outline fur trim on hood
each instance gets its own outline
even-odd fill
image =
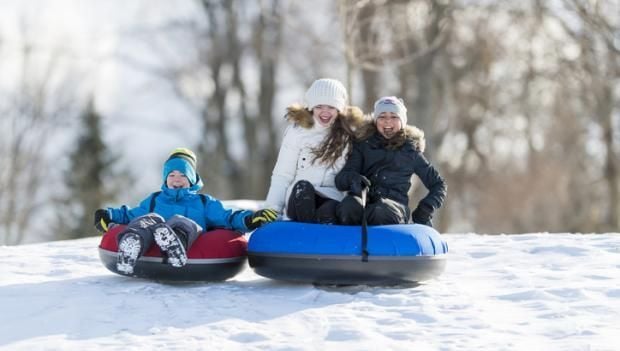
[[[372,120],[363,114],[362,110],[355,106],[346,106],[343,112],[338,112],[338,117],[344,122],[343,124],[347,130],[357,138],[361,137],[365,132],[366,127],[372,124]],[[309,129],[313,127],[315,122],[311,110],[308,109],[300,104],[294,104],[287,107],[286,119],[290,122],[294,123],[304,128]]]
[[[416,127],[411,125],[407,125],[403,130],[404,130],[405,139],[409,142],[411,142],[414,148],[415,149],[423,153],[425,150],[426,144],[424,132],[420,129]]]
[[[410,143],[414,149],[424,153],[426,144],[424,133],[421,129],[411,125],[407,125],[393,137],[385,140],[385,147],[389,149],[398,149],[406,143]],[[365,130],[362,139],[366,139],[371,137],[375,134],[379,134],[375,124],[373,123]]]

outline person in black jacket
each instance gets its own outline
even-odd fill
[[[361,225],[365,207],[367,223],[371,225],[396,224],[407,223],[409,218],[408,194],[411,184],[411,175],[416,174],[429,191],[411,214],[412,222],[432,226],[433,213],[443,204],[447,189],[445,182],[438,172],[423,155],[425,144],[424,133],[416,127],[407,125],[407,111],[402,100],[392,96],[380,98],[374,105],[373,118],[375,123],[369,128],[366,137],[355,143],[346,163],[335,179],[336,186],[339,190],[349,192],[337,209],[338,222],[347,225]],[[366,203],[364,204],[362,193],[366,194]]]

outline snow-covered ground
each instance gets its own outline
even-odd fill
[[[437,279],[416,287],[319,287],[278,282],[259,277],[249,267],[228,282],[216,283],[166,284],[116,275],[106,270],[99,261],[97,249],[99,238],[92,238],[0,248],[0,350],[381,350],[618,350],[617,335],[620,329],[620,234],[581,235],[580,234],[535,234],[490,236],[471,234],[444,234],[451,250],[446,271]]]

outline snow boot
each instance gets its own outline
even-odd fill
[[[168,257],[168,263],[174,267],[183,267],[187,262],[187,257],[186,250],[182,242],[175,232],[165,224],[156,227],[153,233],[155,241],[162,251],[166,253]]]
[[[141,239],[139,235],[135,233],[126,233],[123,237],[119,243],[118,247],[117,266],[117,270],[121,273],[128,275],[133,274],[134,268],[136,264],[142,248]]]
[[[287,208],[287,215],[291,220],[300,222],[313,223],[316,219],[316,195],[314,186],[309,182],[305,180],[301,180],[295,184],[290,195]]]

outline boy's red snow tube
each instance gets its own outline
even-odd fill
[[[222,281],[230,278],[242,271],[245,266],[247,255],[247,241],[243,235],[237,232],[221,229],[215,229],[201,234],[189,249],[187,263],[184,267],[176,268],[166,263],[157,245],[152,245],[143,256],[139,258],[132,276],[149,279],[175,281]],[[117,235],[127,227],[123,225],[116,225],[103,235],[99,248],[100,259],[106,268],[115,273],[122,274],[116,269],[118,246]]]

